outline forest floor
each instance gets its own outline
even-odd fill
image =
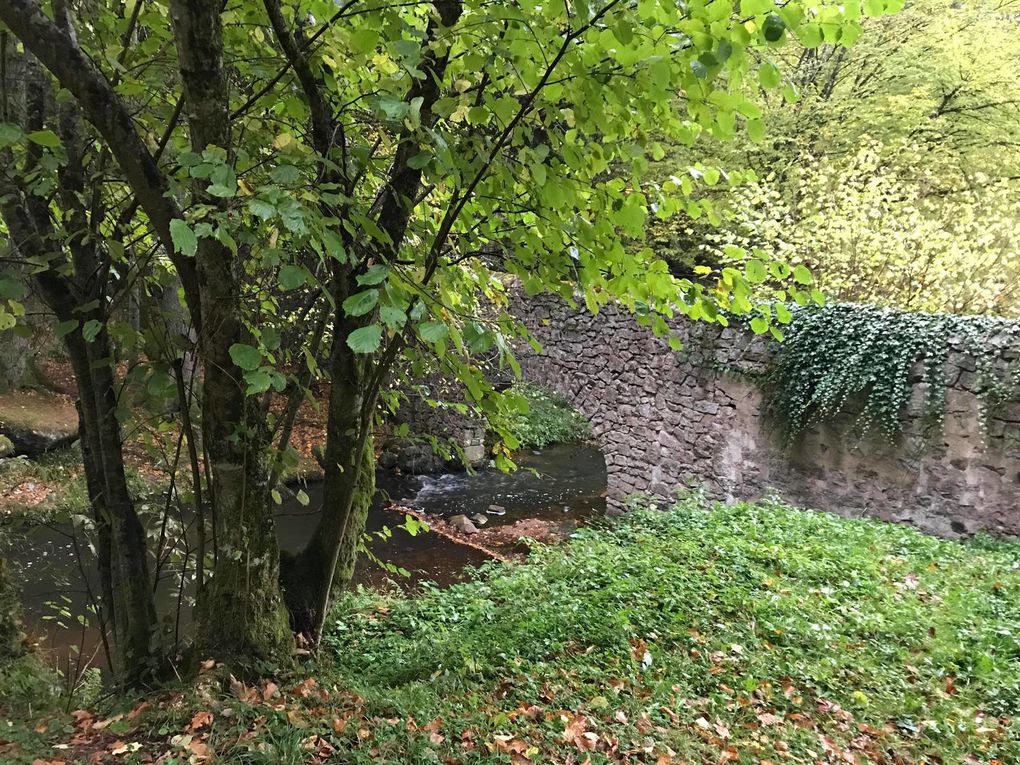
[[[905,527],[799,511],[766,503],[705,510],[693,500],[666,512],[638,512],[598,528],[581,529],[566,545],[536,547],[526,564],[488,563],[473,580],[441,590],[426,588],[415,597],[362,591],[339,603],[318,658],[274,678],[246,684],[232,678],[227,668],[207,664],[195,682],[140,698],[0,724],[0,761],[7,763],[59,762],[488,764],[709,763],[956,763],[1020,763],[1020,545],[986,540],[956,542],[934,539]]]

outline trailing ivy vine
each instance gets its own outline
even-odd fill
[[[797,309],[765,381],[768,412],[790,446],[810,426],[831,420],[853,408],[861,408],[852,428],[860,435],[873,430],[894,442],[902,432],[904,409],[910,398],[914,383],[925,383],[923,409],[924,433],[929,436],[941,430],[945,409],[947,359],[954,348],[974,361],[973,381],[969,386],[980,400],[982,428],[995,409],[1020,392],[1020,363],[1007,358],[1003,351],[1020,348],[1020,323],[993,317],[907,312],[865,304],[846,303]]]

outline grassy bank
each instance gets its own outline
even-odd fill
[[[327,654],[308,680],[298,676],[220,691],[209,675],[196,690],[156,697],[133,718],[124,716],[85,736],[92,746],[136,746],[119,754],[121,760],[171,751],[183,759],[216,753],[216,762],[471,763],[656,763],[794,762],[1007,763],[1020,761],[1020,552],[1016,545],[939,541],[905,528],[761,505],[703,511],[691,504],[663,513],[638,513],[605,528],[584,530],[565,547],[539,549],[527,565],[493,567],[476,581],[410,599],[361,593],[340,605],[355,614],[331,625]],[[46,744],[82,733],[82,724],[56,717],[45,734],[26,727],[4,756],[47,756]]]

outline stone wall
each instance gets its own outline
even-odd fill
[[[912,524],[930,533],[953,537],[980,531],[1020,535],[1020,401],[1010,401],[999,410],[982,432],[974,360],[957,348],[949,355],[945,425],[941,436],[925,440],[920,433],[924,383],[915,383],[911,404],[903,416],[904,436],[896,445],[844,435],[853,412],[845,420],[809,430],[792,450],[782,450],[763,415],[763,397],[752,376],[765,370],[775,345],[748,331],[698,323],[676,321],[674,328],[685,342],[678,353],[622,311],[609,307],[596,316],[573,310],[554,297],[524,300],[520,315],[544,347],[543,354],[526,353],[521,360],[525,378],[566,395],[589,420],[607,462],[610,497],[619,499],[637,491],[669,498],[682,485],[702,485],[712,497],[728,500],[754,499],[772,491],[792,504],[856,516],[864,515]],[[1020,358],[1019,348],[993,349],[1004,358]]]

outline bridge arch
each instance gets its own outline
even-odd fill
[[[758,498],[773,492],[790,503],[851,516],[869,516],[912,524],[932,533],[950,537],[979,531],[1020,535],[1020,450],[1003,445],[1020,443],[1020,402],[1010,403],[997,427],[1000,437],[992,444],[981,431],[978,398],[962,374],[948,374],[946,423],[942,439],[921,449],[909,433],[920,429],[921,407],[907,413],[904,445],[848,439],[840,427],[822,426],[807,432],[792,453],[780,448],[763,419],[763,395],[752,379],[766,370],[774,350],[771,342],[742,329],[677,320],[672,328],[685,341],[683,351],[676,352],[622,310],[609,305],[596,315],[570,307],[556,297],[544,296],[522,300],[517,314],[543,346],[543,353],[525,352],[521,361],[524,378],[563,395],[591,422],[593,434],[606,459],[610,498],[621,499],[634,492],[669,498],[681,487],[697,483],[712,497],[729,501]]]

